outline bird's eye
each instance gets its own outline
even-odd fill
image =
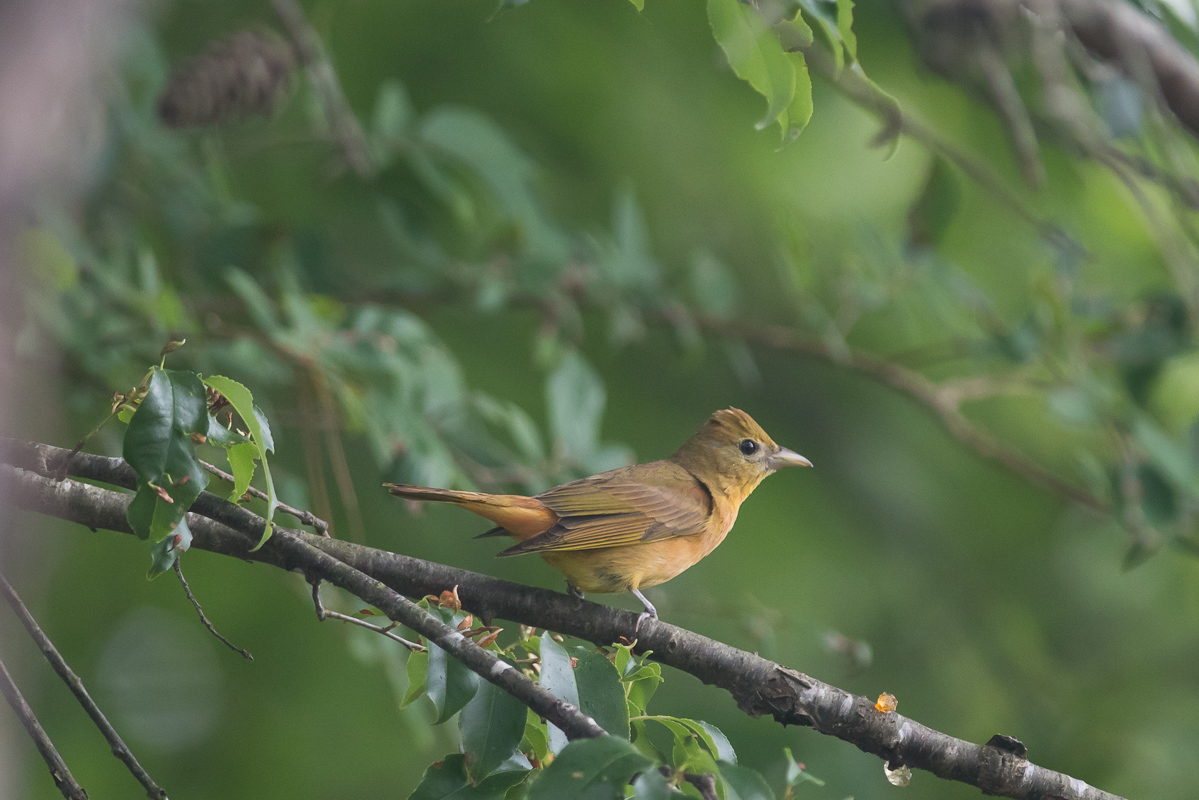
[[[751,439],[745,439],[740,442],[739,447],[740,452],[747,456],[753,455],[758,450],[759,446],[757,442]]]

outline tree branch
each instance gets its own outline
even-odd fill
[[[20,720],[48,766],[55,784],[63,795],[70,800],[87,800],[88,795],[76,781],[60,755],[54,747],[49,737],[20,692],[4,664],[0,660],[0,690]]]
[[[343,92],[335,71],[325,52],[318,34],[308,21],[298,0],[272,0],[272,6],[286,29],[300,61],[307,69],[311,86],[324,110],[334,138],[341,147],[347,164],[362,178],[371,178],[376,174],[369,146],[362,128]]]
[[[1101,57],[1119,64],[1122,70],[1135,80],[1138,76],[1141,61],[1147,62],[1166,105],[1192,135],[1199,137],[1199,62],[1160,25],[1129,3],[1112,2],[1108,0],[1059,0],[1061,12],[1076,37],[1089,49]]]
[[[417,632],[488,681],[500,687],[563,731],[570,738],[592,738],[606,733],[592,718],[530,681],[523,674],[375,578],[321,550],[316,543],[341,541],[276,526],[266,546],[252,551],[266,526],[264,518],[205,491],[192,507],[187,520],[194,537],[192,546],[249,560],[261,561],[304,574],[311,583],[322,579],[338,586],[384,612],[389,618]],[[0,478],[0,495],[8,498],[19,508],[131,534],[125,511],[133,496],[68,480],[56,481],[47,465],[60,462],[67,451],[58,448],[0,439]],[[131,489],[136,485],[133,470],[122,460],[81,453],[71,460],[70,474]]]
[[[1065,800],[1118,800],[1115,796],[1063,774],[1040,767],[1002,745],[1006,738],[978,745],[941,733],[896,713],[877,712],[873,702],[757,656],[660,621],[649,620],[638,633],[638,650],[653,650],[652,658],[729,691],[743,711],[754,716],[770,715],[783,724],[805,725],[849,742],[895,766],[904,765],[975,786],[990,794],[1014,798],[1053,797]],[[457,634],[457,642],[443,641],[401,618],[395,593],[419,598],[458,586],[463,607],[485,620],[500,617],[607,645],[633,633],[638,615],[546,590],[525,586],[426,561],[298,531],[280,530],[257,552],[248,551],[263,529],[262,517],[206,493],[195,504],[187,522],[194,535],[193,547],[300,571],[311,579],[329,580],[422,633],[476,671],[477,655],[491,656]],[[128,531],[123,511],[130,497],[72,481],[56,482],[19,466],[52,460],[61,448],[6,441],[0,459],[0,490],[19,507],[99,527]],[[78,462],[97,481],[105,469],[114,483],[129,469],[120,459],[89,456]],[[509,692],[506,683],[484,675]],[[510,668],[499,676],[520,675]]]
[[[114,756],[123,762],[136,779],[142,784],[151,800],[166,800],[167,793],[156,784],[140,764],[90,696],[79,677],[72,670],[34,619],[4,575],[0,573],[0,592],[18,617],[55,672],[66,684],[107,741]]]

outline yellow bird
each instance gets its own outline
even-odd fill
[[[638,622],[658,616],[655,608],[640,590],[666,582],[702,559],[721,543],[734,524],[740,505],[767,475],[786,466],[812,466],[808,459],[776,444],[750,416],[737,408],[716,411],[699,430],[668,459],[619,468],[554,487],[534,497],[490,494],[398,484],[385,484],[392,494],[409,500],[453,503],[498,525],[480,536],[510,535],[519,542],[498,554],[502,556],[536,553],[566,576],[571,594],[632,592],[646,607]]]

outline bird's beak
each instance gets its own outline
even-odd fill
[[[768,469],[777,470],[786,467],[813,467],[812,463],[806,458],[786,448],[780,448],[777,452],[768,457],[767,462]]]

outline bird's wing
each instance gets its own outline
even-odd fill
[[[702,532],[711,514],[712,499],[708,488],[683,468],[668,460],[616,470],[553,488],[536,498],[560,516],[558,522],[543,533],[525,540],[499,554],[503,556],[545,551],[580,550],[645,543],[672,537],[693,535]]]

